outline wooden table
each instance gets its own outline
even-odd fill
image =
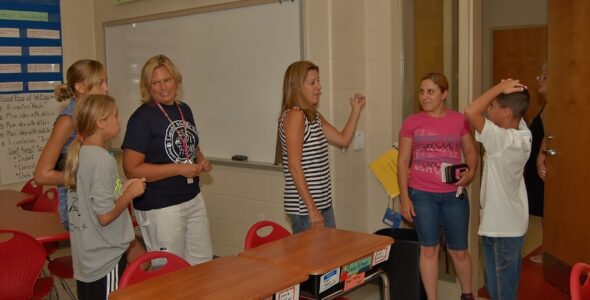
[[[388,258],[390,247],[394,242],[391,237],[327,228],[312,229],[243,252],[239,255],[281,266],[288,266],[300,268],[310,275],[310,279],[302,287],[311,287],[311,292],[315,298],[328,299],[339,295],[348,290],[349,286],[355,287],[362,286],[373,278],[380,277],[383,282],[383,290],[382,297],[389,300],[389,282],[385,273],[375,266],[382,263]],[[367,257],[371,257],[371,265],[368,270],[365,266],[358,273],[346,274],[345,270],[354,270],[354,266],[366,265]],[[356,280],[357,284],[345,281],[348,280]],[[341,278],[333,278],[339,274]],[[353,266],[346,266],[354,262]]]
[[[61,223],[57,213],[25,211],[16,205],[20,202],[35,196],[18,191],[10,190],[0,190],[0,228],[20,231],[28,234],[32,236],[42,243],[65,240],[69,240],[69,234]]]
[[[110,300],[135,299],[165,299],[169,300],[182,299],[218,300],[223,299],[269,299],[276,293],[293,288],[298,290],[298,284],[308,278],[305,273],[297,269],[276,267],[270,264],[238,256],[226,256],[208,262],[167,274],[120,289],[108,295]],[[280,299],[294,299],[292,298],[284,297]]]

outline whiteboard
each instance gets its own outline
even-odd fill
[[[280,113],[283,75],[288,65],[301,58],[300,1],[286,2],[251,6],[109,26],[105,25],[106,63],[109,81],[109,93],[117,100],[122,127],[118,138],[113,141],[113,147],[121,147],[128,119],[140,104],[139,83],[140,72],[146,60],[155,55],[164,54],[173,61],[183,76],[181,100],[189,104],[193,112],[198,130],[201,149],[207,158],[230,158],[235,154],[247,155],[250,161],[274,162],[278,118]]]

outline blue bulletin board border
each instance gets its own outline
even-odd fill
[[[18,29],[18,37],[0,37],[0,47],[19,47],[23,50],[21,55],[12,55],[0,54],[0,65],[20,64],[20,73],[14,72],[0,72],[0,83],[13,82],[22,82],[23,86],[22,91],[0,91],[1,94],[8,94],[53,91],[53,88],[44,90],[29,90],[29,82],[55,82],[55,85],[60,84],[63,78],[63,57],[60,6],[59,0],[14,0],[12,1],[0,1],[0,29]],[[27,29],[36,29],[57,31],[59,34],[58,38],[28,38]],[[28,64],[50,64],[59,66],[59,68],[50,72],[39,72],[29,73],[27,68]],[[31,47],[59,47],[59,55],[52,53],[48,55],[30,55]]]

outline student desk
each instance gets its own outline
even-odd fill
[[[57,213],[25,211],[16,205],[20,202],[35,196],[18,191],[10,190],[0,190],[0,228],[20,231],[28,234],[32,236],[42,243],[65,240],[69,240],[69,233],[64,227],[60,221]]]
[[[379,267],[387,260],[390,248],[394,241],[391,237],[327,228],[314,228],[240,253],[241,256],[268,262],[278,266],[287,266],[300,268],[310,275],[310,279],[301,285],[302,290],[309,292],[317,299],[332,298],[352,289],[363,285],[374,278],[379,277],[383,280],[382,299],[389,299],[389,282],[387,276]]]
[[[289,297],[282,294],[280,299],[298,299],[298,284],[308,278],[305,273],[297,269],[276,267],[270,264],[238,256],[226,256],[214,260],[157,277],[117,290],[109,295],[109,300],[148,299],[165,299],[169,300],[182,299],[216,300],[225,299],[271,299],[275,293],[281,292],[285,293],[292,292]]]

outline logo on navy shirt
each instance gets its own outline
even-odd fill
[[[185,139],[189,156],[190,154],[189,160],[194,162],[195,156],[195,146],[197,143],[197,131],[195,126],[186,121],[186,131],[183,120],[177,120],[169,124],[166,130],[165,141],[165,146],[166,152],[169,158],[176,163],[186,163],[187,159],[183,144],[183,139]]]

